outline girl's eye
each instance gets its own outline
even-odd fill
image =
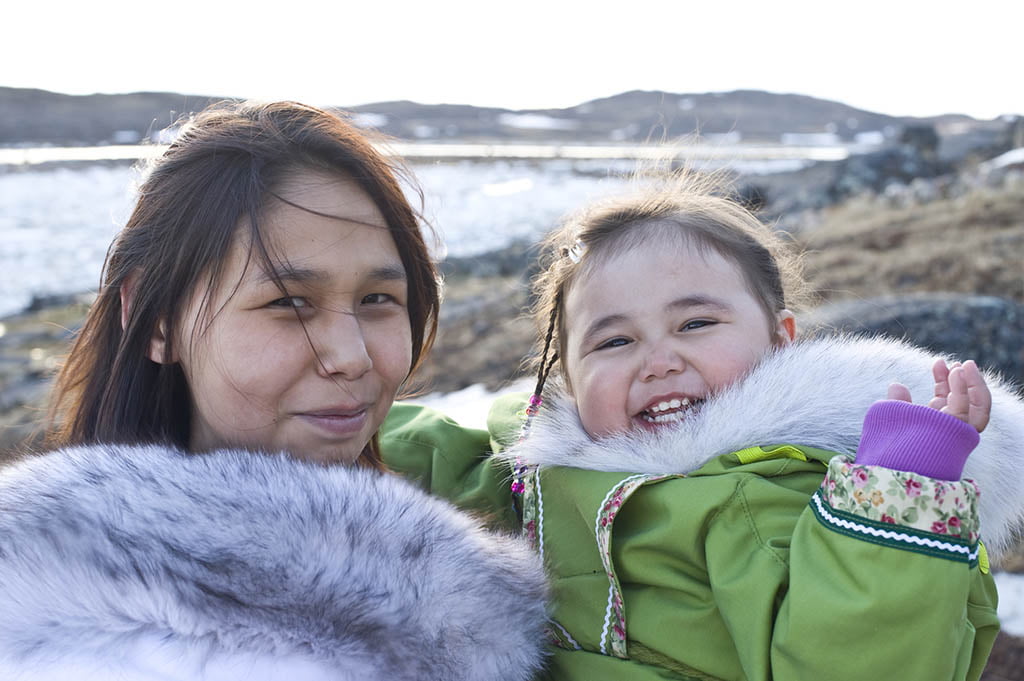
[[[682,325],[681,330],[694,330],[702,328],[713,325],[717,322],[710,320],[692,320],[687,322]]]
[[[627,345],[632,342],[630,339],[623,337],[616,337],[600,343],[596,349],[599,350],[609,348],[621,347]]]
[[[298,296],[287,296],[271,301],[268,305],[269,307],[288,308],[300,309],[309,307],[310,303],[306,298]]]

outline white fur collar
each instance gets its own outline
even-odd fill
[[[397,476],[346,467],[305,464],[286,457],[229,451],[193,456],[160,447],[94,446],[56,451],[0,470],[0,679],[170,679],[252,681],[280,678],[346,681],[443,679],[449,681],[530,679],[542,664],[545,589],[542,565],[524,541],[489,533],[445,502],[429,496]]]
[[[934,384],[930,370],[936,356],[897,340],[838,337],[797,342],[770,354],[744,380],[705,402],[700,411],[675,428],[654,433],[631,433],[594,441],[583,431],[573,401],[561,394],[547,400],[532,425],[529,440],[506,453],[508,458],[520,457],[524,463],[655,474],[689,473],[715,457],[751,446],[786,443],[803,445],[853,455],[858,447],[864,414],[872,403],[885,397],[888,384],[898,382],[908,385],[915,403],[926,403],[932,397]],[[1018,454],[1024,442],[1024,404],[1007,384],[994,375],[986,375],[993,394],[992,419],[965,468],[964,475],[977,481],[982,491],[980,510],[986,545],[996,555],[1007,547],[1024,521],[1024,455]]]

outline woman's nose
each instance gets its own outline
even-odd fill
[[[660,344],[651,348],[645,357],[644,365],[642,369],[643,381],[661,378],[684,371],[686,363],[681,354],[676,350],[664,344]]]
[[[368,352],[362,328],[356,315],[348,312],[335,312],[325,314],[325,328],[318,329],[316,337],[312,338],[315,349],[318,374],[325,377],[340,376],[348,380],[360,378],[372,368],[373,362]],[[309,335],[314,336],[311,329]]]

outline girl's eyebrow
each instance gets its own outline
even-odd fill
[[[672,310],[687,309],[696,307],[711,308],[723,311],[731,311],[733,306],[721,299],[704,294],[695,294],[675,299],[666,305],[666,309]]]
[[[586,345],[593,341],[591,340],[605,329],[610,326],[624,322],[629,318],[624,314],[610,314],[602,317],[596,320],[588,326],[581,339],[581,344]]]

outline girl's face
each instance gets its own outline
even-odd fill
[[[638,247],[609,257],[572,284],[565,299],[566,337],[565,368],[584,428],[594,438],[636,429],[652,430],[681,421],[707,397],[741,378],[773,346],[791,341],[795,331],[792,314],[785,310],[769,321],[734,263],[712,250],[704,252],[683,243],[665,245],[664,240],[650,239]]]
[[[196,451],[233,446],[273,451],[286,451],[299,458],[321,462],[354,462],[380,426],[410,368],[412,352],[405,269],[381,214],[364,191],[343,176],[302,169],[293,173],[277,192],[287,203],[274,200],[262,218],[264,238],[287,292],[283,294],[251,252],[246,226],[240,226],[219,286],[211,290],[201,285],[192,295],[177,333],[177,357],[187,378],[192,398],[191,448]],[[154,358],[163,356],[159,335],[154,342]],[[208,304],[209,316],[203,316],[203,303]]]

